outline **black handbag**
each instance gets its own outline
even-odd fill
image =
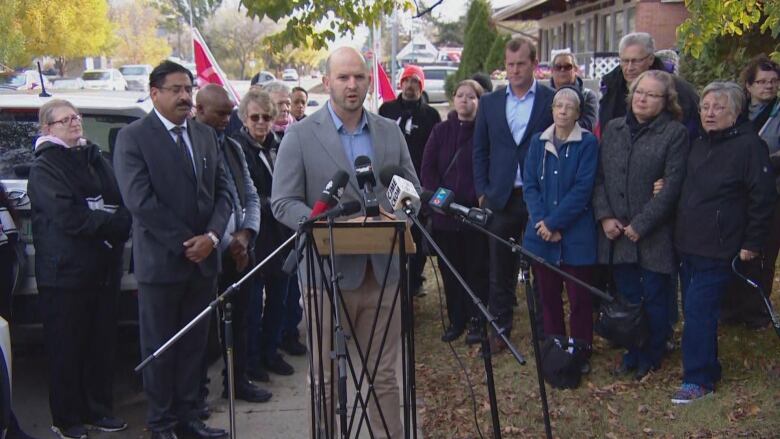
[[[569,389],[578,387],[580,383],[582,374],[582,366],[587,359],[589,348],[587,343],[575,339],[553,336],[546,338],[541,347],[542,373],[544,380],[554,388]]]
[[[613,271],[613,260],[614,242],[610,246],[608,273],[608,285],[607,292],[615,299],[610,302],[603,301],[600,306],[597,320],[594,326],[594,331],[600,336],[617,346],[627,349],[644,347],[649,339],[649,325],[643,307],[643,302],[634,304],[630,303],[621,295],[617,291],[614,280]]]

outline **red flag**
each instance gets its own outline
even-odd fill
[[[378,80],[378,91],[381,98],[383,102],[389,102],[395,100],[396,96],[394,90],[388,77],[381,64],[377,62]]]
[[[197,29],[193,27],[192,31],[193,37],[193,48],[196,67],[198,85],[201,86],[211,83],[221,85],[230,93],[236,104],[240,101],[239,94],[230,83],[227,77],[218,65],[213,55],[210,51],[204,39]]]

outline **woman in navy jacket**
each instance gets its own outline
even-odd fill
[[[529,219],[524,235],[523,244],[528,250],[577,278],[589,283],[592,276],[592,267],[596,262],[597,235],[591,200],[598,163],[598,143],[593,134],[581,128],[577,122],[582,106],[582,96],[572,87],[563,87],[554,94],[552,107],[554,124],[533,137],[524,166],[524,194],[529,213]],[[571,308],[570,323],[570,335],[590,345],[592,341],[592,301],[589,291],[535,262],[533,268],[540,292],[543,314],[545,335],[566,336],[561,293],[565,282]]]

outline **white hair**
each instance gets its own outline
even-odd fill
[[[622,37],[619,43],[619,53],[622,54],[626,47],[637,45],[642,47],[646,55],[654,54],[655,50],[654,39],[649,33],[643,32],[633,32],[635,33],[630,33]]]
[[[726,97],[730,107],[729,110],[734,116],[739,116],[745,104],[746,98],[742,87],[736,83],[731,81],[716,81],[707,85],[702,92],[701,99],[702,101],[708,94],[712,93]]]

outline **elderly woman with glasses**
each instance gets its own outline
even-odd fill
[[[712,393],[722,375],[717,353],[717,332],[720,300],[732,275],[730,264],[737,255],[743,262],[755,259],[764,246],[773,212],[776,194],[774,181],[766,146],[749,124],[737,124],[738,117],[745,104],[745,97],[741,87],[734,82],[714,82],[703,88],[700,115],[704,133],[693,142],[687,164],[687,171],[678,205],[674,240],[681,259],[680,274],[684,300],[684,325],[682,343],[683,365],[683,385],[671,398],[674,404],[686,404]]]
[[[277,115],[277,107],[271,94],[263,89],[253,85],[242,99],[237,113],[244,126],[234,137],[241,145],[245,154],[249,171],[260,199],[261,207],[261,226],[255,244],[255,261],[262,261],[290,235],[291,231],[276,220],[272,213],[270,203],[273,172],[280,140],[277,134],[272,131],[272,126]],[[294,371],[291,365],[285,361],[279,353],[285,316],[285,307],[289,288],[296,288],[291,279],[281,269],[284,259],[282,254],[269,261],[261,270],[257,287],[250,296],[250,309],[248,344],[249,366],[248,373],[251,379],[258,381],[269,381],[267,370],[282,375],[291,375]],[[263,289],[266,297],[263,310]]]
[[[39,118],[42,136],[37,139],[35,146],[35,160],[29,175],[28,192],[31,203],[32,225],[35,242],[35,272],[44,329],[45,345],[48,354],[50,407],[53,420],[52,430],[61,437],[74,438],[86,437],[86,425],[105,431],[119,431],[126,428],[126,423],[112,414],[112,388],[117,299],[122,273],[122,251],[130,233],[131,216],[123,205],[112,167],[102,154],[100,147],[83,138],[82,117],[69,101],[54,99],[40,107]]]
[[[673,214],[684,175],[684,166],[689,144],[687,129],[679,122],[682,116],[673,79],[670,74],[656,70],[648,70],[637,77],[629,88],[627,116],[609,121],[604,132],[601,144],[600,165],[594,190],[593,202],[596,219],[600,222],[599,245],[599,263],[611,265],[615,288],[631,303],[642,303],[649,322],[650,336],[647,344],[629,349],[614,375],[625,375],[634,370],[634,378],[638,380],[660,366],[669,329],[669,301],[674,289],[673,276],[676,267],[672,238]],[[664,185],[657,194],[653,193],[654,181],[664,179]]]
[[[565,86],[570,86],[576,89],[581,95],[583,99],[582,111],[577,122],[581,128],[592,132],[596,126],[599,109],[598,98],[597,94],[592,90],[585,87],[583,81],[579,76],[579,69],[574,54],[570,52],[558,52],[553,56],[551,64],[552,70],[550,85],[555,90]]]
[[[523,172],[524,194],[529,213],[529,218],[522,243],[527,249],[569,274],[585,282],[591,283],[592,267],[596,262],[596,228],[591,201],[598,160],[598,142],[593,134],[581,128],[578,121],[585,103],[578,89],[566,85],[555,92],[552,103],[553,125],[532,138]],[[591,346],[593,319],[590,292],[539,263],[533,263],[533,271],[539,288],[543,314],[544,335],[566,337],[566,331],[561,293],[565,282],[570,306],[570,336]],[[583,372],[590,371],[588,363],[583,366]]]
[[[749,126],[768,144],[771,164],[777,176],[780,170],[780,101],[778,97],[780,66],[765,55],[760,55],[749,62],[740,75],[741,84],[747,93],[747,102],[740,117],[749,122]],[[765,327],[769,322],[769,316],[762,300],[750,287],[740,280],[735,279],[728,288],[721,305],[721,323],[743,323],[749,328],[757,329]],[[777,202],[765,245],[760,256],[743,267],[745,274],[758,281],[767,295],[772,291],[776,260],[780,246],[780,203]],[[780,177],[776,181],[776,190],[780,193]]]

